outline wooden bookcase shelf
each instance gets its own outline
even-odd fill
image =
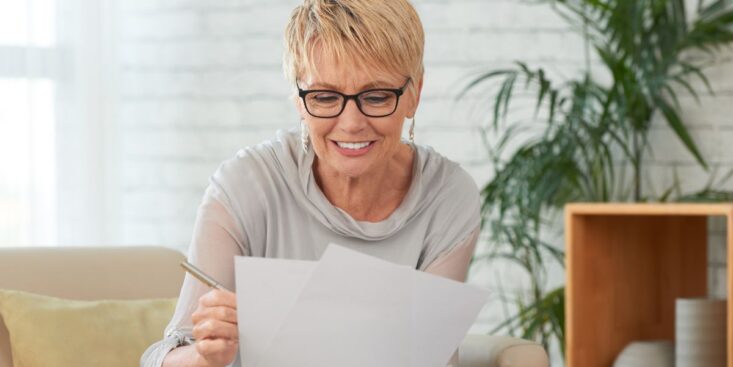
[[[710,216],[726,216],[727,264],[733,264],[733,203],[719,204],[581,204],[568,204],[565,208],[565,227],[567,272],[566,305],[566,361],[568,367],[611,367],[615,358],[628,343],[639,340],[674,340],[674,307],[676,297],[707,297],[707,221]],[[727,367],[733,367],[733,303],[729,302],[727,326]],[[727,271],[727,294],[731,295],[733,286],[732,271]]]

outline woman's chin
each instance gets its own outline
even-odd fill
[[[369,162],[340,162],[335,165],[336,171],[342,176],[353,178],[357,178],[362,177],[368,174],[369,168],[370,166]]]

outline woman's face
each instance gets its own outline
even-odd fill
[[[401,136],[404,120],[414,116],[419,100],[421,81],[416,85],[417,96],[408,83],[398,102],[395,112],[385,117],[368,117],[361,112],[353,99],[348,101],[341,114],[331,118],[321,118],[312,116],[306,109],[302,99],[298,97],[298,111],[309,129],[311,145],[318,159],[318,164],[340,175],[357,178],[386,167],[394,156],[404,147],[401,143]],[[299,88],[306,90],[331,90],[350,95],[370,89],[379,88],[398,89],[406,85],[407,78],[396,73],[378,80],[373,79],[374,73],[346,64],[338,63],[327,57],[321,57],[316,64],[319,73],[315,76],[307,75],[299,81]]]

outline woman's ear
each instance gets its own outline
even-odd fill
[[[420,101],[424,78],[421,77],[415,88],[413,89],[415,94],[413,99],[414,103],[411,107],[409,115],[408,113],[408,118],[414,118],[415,115]]]
[[[294,92],[292,99],[293,102],[296,108],[301,119],[304,119],[307,114],[307,111],[306,111],[301,98],[296,94]]]

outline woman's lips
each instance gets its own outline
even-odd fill
[[[330,142],[336,150],[341,154],[348,157],[354,157],[364,155],[370,151],[374,145],[375,141],[370,141],[368,145],[362,148],[354,149],[339,146],[339,144],[332,140]]]

